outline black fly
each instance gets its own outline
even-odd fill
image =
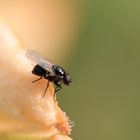
[[[55,93],[59,91],[62,87],[61,85],[64,84],[68,86],[68,84],[69,86],[71,82],[72,84],[72,80],[69,74],[70,73],[65,72],[65,71],[62,67],[55,64],[47,58],[43,56],[37,52],[33,50],[27,50],[26,54],[27,58],[31,60],[35,65],[32,71],[33,74],[40,76],[40,78],[32,82],[35,82],[39,80],[43,77],[48,80],[46,89],[45,89],[43,97],[44,95],[45,97],[45,94],[49,86],[49,82],[53,82],[56,86],[55,91]]]

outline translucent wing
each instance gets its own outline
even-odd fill
[[[26,57],[32,61],[34,63],[35,63],[36,66],[37,64],[45,69],[51,73],[54,73],[52,67],[54,64],[53,62],[39,53],[33,50],[29,50],[31,49],[27,50],[26,55]]]

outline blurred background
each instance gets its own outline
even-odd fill
[[[59,104],[62,108],[75,123],[72,133],[73,139],[82,140],[90,139],[101,140],[125,140],[140,139],[140,113],[139,109],[140,105],[140,76],[139,72],[140,68],[140,17],[140,2],[137,0],[132,1],[120,0],[116,1],[106,0],[107,1],[98,0],[75,1],[73,0],[63,1],[30,0],[28,1],[22,0],[6,0],[4,1],[0,0],[0,16],[13,31],[21,42],[21,46],[25,48],[31,48],[41,52],[56,62],[62,65],[71,73],[74,83],[72,86],[63,88],[57,95],[57,99],[59,100]]]

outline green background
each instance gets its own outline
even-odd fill
[[[75,126],[73,127],[72,136],[74,140],[136,140],[140,139],[140,65],[140,0],[119,0],[115,1],[111,0],[88,0],[83,2],[83,21],[81,31],[79,37],[75,46],[77,47],[75,54],[72,58],[70,63],[66,65],[67,68],[71,73],[75,83],[69,88],[63,88],[60,94],[57,94],[60,106],[65,110],[70,117],[75,122]]]

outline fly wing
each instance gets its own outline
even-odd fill
[[[55,64],[53,62],[39,53],[33,50],[29,50],[31,49],[27,50],[26,55],[26,57],[32,61],[35,65],[38,65],[42,67],[52,74],[54,74],[54,72],[52,68],[52,66]]]

